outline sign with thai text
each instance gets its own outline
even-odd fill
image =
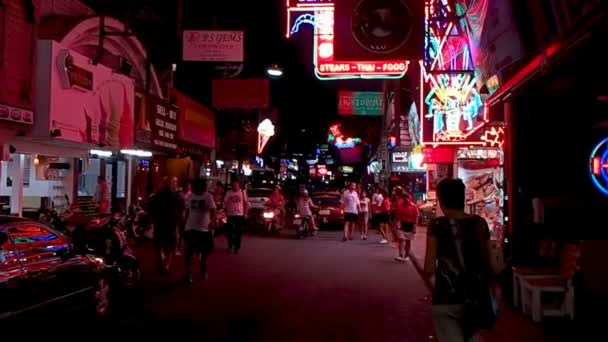
[[[177,141],[177,108],[173,106],[161,99],[153,97],[149,97],[149,116],[152,135],[152,145],[173,150],[177,148],[176,139]]]
[[[338,95],[338,115],[351,115],[374,116],[380,116],[383,114],[384,100],[383,92],[362,92],[340,91]]]
[[[243,62],[244,54],[244,31],[199,31],[185,30],[183,34],[183,61],[190,61],[215,62]]]

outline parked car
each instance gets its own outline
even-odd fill
[[[319,206],[318,215],[318,220],[320,227],[324,227],[340,225],[344,225],[344,219],[343,212],[341,206],[341,198],[339,194],[333,193],[316,193],[312,195],[312,202]]]
[[[33,317],[57,317],[58,313],[84,309],[98,317],[109,317],[118,303],[124,303],[124,298],[135,297],[127,293],[121,285],[122,271],[119,266],[107,264],[102,257],[80,251],[66,235],[36,221],[10,216],[0,216],[0,299],[0,320],[22,319]]]

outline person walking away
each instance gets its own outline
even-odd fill
[[[186,181],[182,190],[181,195],[184,205],[184,209],[183,213],[182,218],[178,226],[177,239],[177,246],[175,255],[180,256],[184,246],[184,234],[186,223],[188,219],[190,211],[190,200],[192,196],[192,184],[190,181]]]
[[[223,183],[218,181],[215,185],[213,190],[213,194],[215,202],[217,207],[221,207],[225,192],[225,188]]]
[[[163,181],[163,185],[161,190],[151,198],[150,205],[150,214],[154,221],[154,242],[158,259],[160,271],[165,274],[169,273],[176,247],[177,239],[177,225],[180,223],[185,205],[181,196],[175,191],[177,187],[177,178],[166,177]]]
[[[487,303],[482,307],[495,309],[490,289],[490,279],[492,272],[490,257],[489,229],[486,221],[479,216],[466,214],[464,210],[465,204],[465,184],[459,179],[443,179],[436,188],[439,205],[445,216],[435,218],[430,223],[428,228],[425,271],[428,275],[435,274],[432,314],[438,342],[452,342],[473,341],[483,322],[494,319],[486,309],[483,314],[476,314],[482,306],[471,306],[472,299],[479,303]]]
[[[370,217],[370,202],[371,204],[370,198],[368,198],[365,190],[361,190],[360,207],[361,209],[359,217],[359,222],[361,238],[363,240],[367,240],[368,226],[369,221]]]
[[[342,241],[345,242],[354,238],[352,236],[356,222],[357,224],[360,207],[360,202],[356,190],[357,186],[354,182],[349,184],[348,189],[344,191],[341,198],[342,208],[344,215],[345,224],[344,225],[344,235]]]
[[[184,230],[185,252],[185,268],[184,281],[187,285],[192,283],[191,271],[192,261],[194,254],[200,254],[200,274],[201,280],[207,280],[207,259],[213,249],[213,229],[215,229],[215,213],[216,207],[215,200],[212,194],[207,191],[207,182],[203,179],[196,179],[192,187],[193,192],[187,201],[191,202],[186,206],[190,208]]]
[[[312,209],[318,208],[312,201],[307,190],[305,188],[296,199],[296,206],[297,212],[303,220],[308,218],[316,235],[318,228],[312,212]]]
[[[97,207],[98,213],[103,214],[107,214],[111,212],[111,193],[110,188],[107,182],[103,176],[98,176],[98,182],[96,188],[95,196],[94,196]]]
[[[399,244],[399,255],[394,259],[401,262],[407,261],[410,255],[411,247],[411,242],[415,236],[416,228],[416,224],[418,220],[419,212],[418,207],[411,201],[411,197],[401,190],[398,194],[396,209],[396,217],[398,224],[395,234]]]
[[[242,238],[247,212],[249,208],[249,203],[248,198],[244,190],[241,188],[238,180],[234,180],[232,183],[232,189],[225,194],[224,202],[227,218],[228,247],[233,254],[238,254],[241,247]]]

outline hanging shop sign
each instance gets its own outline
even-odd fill
[[[597,190],[601,193],[608,196],[608,138],[603,139],[603,140],[596,144],[591,153],[589,161],[589,172],[591,179],[592,183]]]
[[[424,46],[424,1],[414,0],[335,0],[335,54],[339,59],[350,60],[418,60],[423,58]]]
[[[243,62],[244,52],[244,31],[203,31],[185,30],[183,33],[183,61],[213,62]]]
[[[341,91],[338,94],[338,115],[350,115],[373,116],[382,116],[384,107],[384,94],[381,92],[363,92]]]
[[[257,79],[220,79],[212,81],[212,107],[216,109],[241,109],[245,110],[256,109],[264,109],[269,108],[270,100],[269,96],[270,92],[270,83],[268,79],[262,78]]]
[[[38,63],[38,68],[45,69],[39,71],[50,75],[50,83],[48,87],[43,87],[37,95],[38,103],[42,116],[46,110],[49,116],[49,127],[39,127],[42,132],[51,132],[55,138],[81,143],[89,143],[112,148],[132,148],[134,143],[134,80],[111,69],[101,64],[91,65],[88,58],[74,51],[68,50],[59,43],[49,40],[41,40],[38,46],[40,56],[49,56],[49,63]],[[69,76],[70,70],[64,66],[67,54],[72,58],[74,64],[87,69],[93,77],[89,78],[88,73],[78,71],[79,77]]]
[[[213,149],[216,142],[215,113],[203,105],[197,102],[186,95],[174,89],[172,95],[177,99],[178,114],[179,118],[178,123],[178,139],[181,141]]]
[[[178,119],[177,117],[178,109],[162,99],[152,96],[148,96],[146,100],[142,100],[136,121],[136,141],[139,143],[149,144],[160,149],[177,150]]]
[[[327,9],[315,11],[315,19],[313,53],[313,63],[315,67],[315,74],[320,79],[329,79],[370,78],[401,78],[408,70],[409,62],[405,59],[391,59],[387,60],[369,59],[339,59],[335,57],[334,50],[334,11],[332,7]]]

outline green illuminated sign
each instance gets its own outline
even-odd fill
[[[382,116],[384,107],[384,97],[382,92],[362,92],[340,91],[338,95],[338,114],[343,115],[377,116]]]

